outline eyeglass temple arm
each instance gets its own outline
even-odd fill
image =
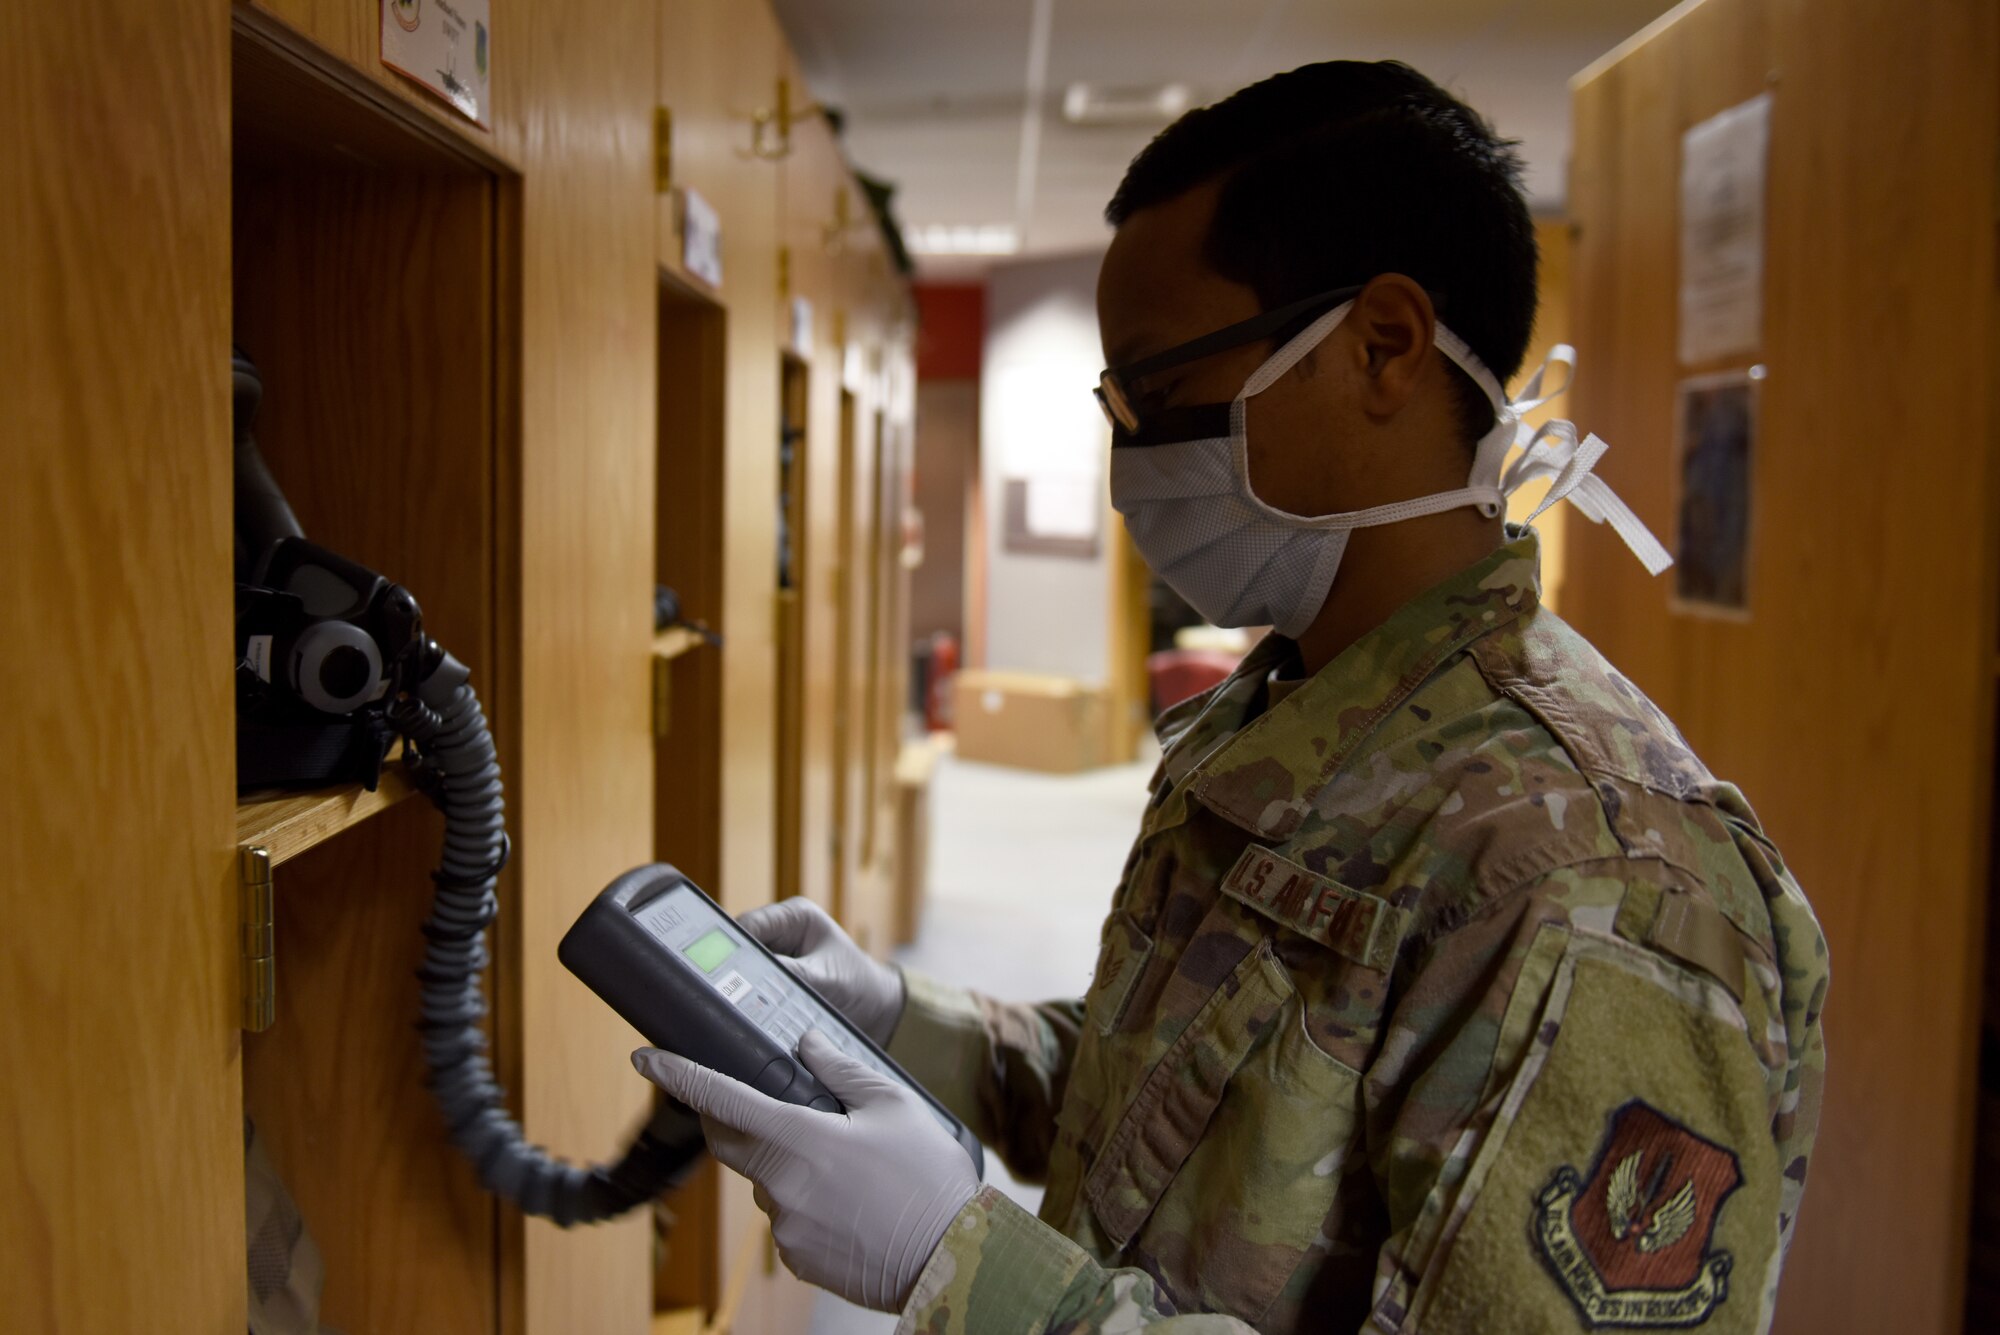
[[[1260,314],[1145,359],[1112,370],[1111,374],[1121,381],[1137,380],[1153,373],[1264,337],[1317,307],[1328,309],[1359,294],[1364,289],[1355,286],[1329,290]]]

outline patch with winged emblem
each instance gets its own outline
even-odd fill
[[[1727,1298],[1731,1255],[1709,1247],[1724,1200],[1742,1183],[1736,1154],[1690,1131],[1642,1101],[1632,1100],[1613,1111],[1587,1179],[1569,1165],[1560,1166],[1537,1196],[1532,1230],[1545,1262],[1590,1328],[1690,1328],[1702,1325]]]

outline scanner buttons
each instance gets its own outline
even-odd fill
[[[760,1073],[753,1084],[759,1091],[773,1098],[780,1098],[791,1085],[799,1068],[789,1057],[778,1057],[769,1062]]]

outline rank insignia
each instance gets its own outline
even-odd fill
[[[1731,1255],[1709,1247],[1723,1203],[1742,1181],[1737,1155],[1679,1125],[1642,1101],[1633,1100],[1613,1111],[1587,1179],[1569,1165],[1560,1166],[1538,1194],[1531,1228],[1544,1260],[1590,1328],[1690,1328],[1702,1325],[1727,1297]]]

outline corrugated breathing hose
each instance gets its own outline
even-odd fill
[[[419,1024],[433,1091],[453,1143],[473,1161],[483,1186],[562,1226],[606,1220],[650,1200],[685,1176],[702,1147],[699,1123],[691,1113],[662,1101],[653,1119],[616,1164],[579,1167],[527,1141],[508,1110],[487,1058],[481,973],[489,962],[484,933],[499,911],[495,886],[508,855],[501,776],[496,750],[467,668],[429,639],[424,644],[425,675],[416,690],[389,705],[388,720],[405,738],[419,782],[444,813],[446,830],[432,913],[422,928],[428,941],[420,977],[423,1014]]]

